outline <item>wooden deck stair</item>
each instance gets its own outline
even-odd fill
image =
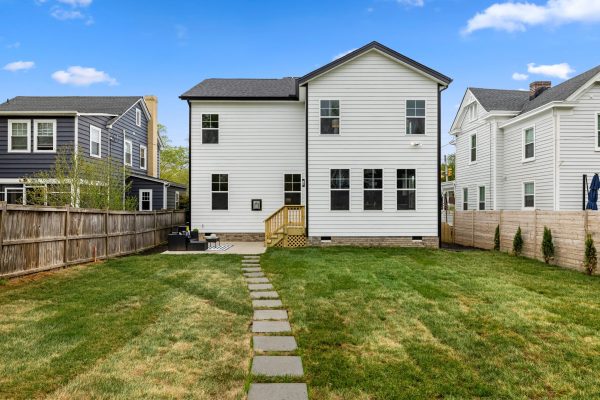
[[[302,247],[306,246],[305,226],[305,206],[285,205],[275,212],[265,220],[265,247]]]

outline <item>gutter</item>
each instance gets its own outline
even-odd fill
[[[547,111],[558,108],[574,108],[576,104],[562,101],[554,101],[530,111],[520,115],[502,124],[497,125],[501,130],[507,127],[531,117],[536,116]]]

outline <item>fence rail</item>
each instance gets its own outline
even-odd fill
[[[96,260],[125,255],[149,249],[165,242],[173,227],[185,224],[185,211],[163,211],[145,212],[113,211],[67,207],[47,207],[12,205],[0,202],[0,278],[8,278]]]
[[[600,212],[594,211],[456,211],[454,219],[454,240],[457,244],[485,249],[492,249],[494,245],[495,228],[500,225],[500,250],[508,252],[512,251],[512,244],[514,236],[520,225],[524,242],[522,256],[543,260],[541,245],[543,237],[544,227],[551,228],[555,250],[554,264],[572,269],[583,270],[584,246],[586,235],[590,233],[597,244],[600,239]]]

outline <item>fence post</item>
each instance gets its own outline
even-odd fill
[[[475,210],[471,210],[472,214],[471,223],[471,238],[472,240],[471,247],[474,247],[475,231]]]
[[[68,265],[69,244],[70,220],[70,205],[67,204],[65,207],[66,208],[65,217],[65,231],[64,248],[64,252],[63,261],[64,267]]]
[[[109,209],[107,209],[105,215],[105,259],[108,260],[109,256]]]
[[[153,246],[156,247],[157,245],[157,211],[154,211],[154,223],[153,242]]]
[[[538,259],[537,254],[538,243],[537,236],[537,227],[538,213],[538,209],[534,210],[534,242],[533,257],[534,259]]]
[[[137,211],[135,211],[133,212],[134,218],[134,252],[137,252],[137,239],[138,235],[137,226]]]
[[[584,244],[587,237],[589,230],[589,210],[585,210],[584,213]]]
[[[0,276],[3,271],[4,266],[3,263],[4,256],[3,255],[3,251],[4,249],[3,244],[4,228],[6,217],[6,202],[2,202],[0,205],[1,210],[0,211]]]

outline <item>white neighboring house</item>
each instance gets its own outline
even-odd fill
[[[216,233],[230,240],[262,240],[265,232],[264,220],[285,205],[304,205],[306,209],[306,233],[311,243],[438,246],[439,230],[440,98],[451,79],[374,41],[300,78],[266,79],[206,79],[181,96],[190,106],[190,161],[191,225],[205,233]]]
[[[584,206],[584,175],[588,175],[588,184],[594,174],[600,172],[600,65],[584,73],[553,87],[546,81],[533,82],[527,91],[468,88],[451,129],[451,134],[455,136],[456,154],[456,210],[463,210],[582,210]]]

